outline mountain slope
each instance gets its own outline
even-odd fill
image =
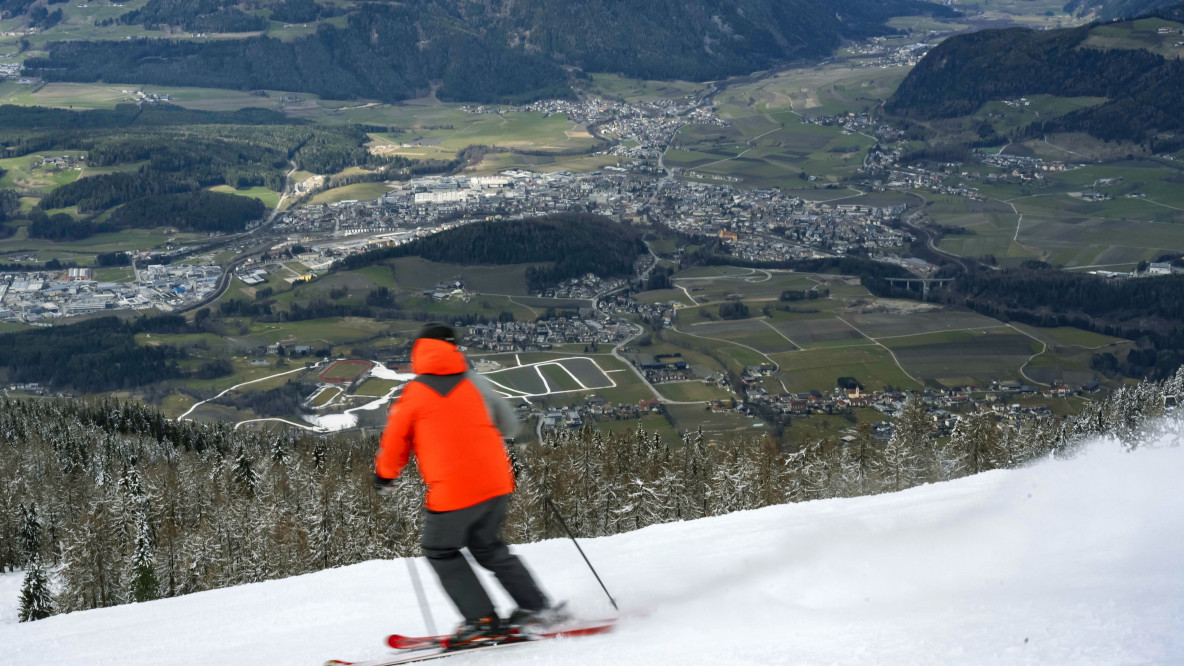
[[[1023,470],[993,472],[889,495],[778,506],[685,523],[667,524],[583,543],[626,615],[614,634],[517,647],[500,652],[454,657],[449,664],[680,664],[825,663],[848,664],[1179,663],[1184,657],[1179,621],[1184,608],[1184,582],[1178,565],[1184,556],[1184,496],[1177,488],[1184,469],[1180,422],[1161,445],[1177,447],[1120,453],[1115,443],[1099,445],[1074,461],[1045,463]],[[0,641],[10,662],[23,664],[318,664],[328,658],[360,658],[385,654],[381,638],[392,631],[419,632],[423,627],[404,561],[376,561],[292,578],[56,617],[25,625],[0,624]],[[548,590],[591,617],[608,613],[607,603],[569,541],[555,540],[519,547]],[[457,619],[433,581],[428,581],[429,600],[438,625]],[[10,609],[0,607],[0,618],[11,618]]]
[[[1140,48],[1099,50],[1084,44],[1095,26],[1038,32],[1024,29],[988,30],[952,37],[931,50],[913,69],[884,107],[889,113],[920,120],[973,115],[986,101],[1015,99],[1026,95],[1045,94],[1066,97],[1107,97],[1106,103],[1041,122],[1031,128],[1034,133],[1061,131],[1083,131],[1101,139],[1143,142],[1160,134],[1184,131],[1184,115],[1178,112],[1184,102],[1184,61],[1168,59]]]
[[[338,99],[361,97],[395,101],[434,92],[443,100],[484,101],[562,95],[568,81],[564,66],[651,78],[711,79],[763,69],[796,58],[829,54],[845,38],[892,32],[882,24],[893,15],[921,14],[957,15],[951,8],[919,0],[593,0],[582,1],[508,0],[468,3],[455,0],[413,0],[403,3],[364,3],[350,13],[345,26],[321,22],[315,33],[289,41],[253,36],[230,40],[180,41],[157,39],[53,42],[47,56],[28,60],[28,71],[50,80],[128,82],[309,92]],[[207,24],[243,25],[242,30],[258,30],[259,17],[246,14],[231,0],[155,0],[117,20],[198,29]]]

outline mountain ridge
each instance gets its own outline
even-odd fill
[[[749,73],[800,58],[826,56],[845,39],[894,32],[882,24],[895,14],[958,14],[950,8],[920,0],[839,0],[836,5],[817,0],[693,0],[689,1],[593,0],[582,3],[558,3],[533,0],[463,4],[452,0],[415,0],[400,4],[367,3],[350,13],[344,27],[320,22],[315,33],[289,41],[260,36],[202,42],[160,39],[53,42],[44,57],[28,59],[25,71],[52,81],[106,81],[306,92],[333,98],[371,98],[392,102],[433,93],[445,101],[507,101],[566,96],[569,72],[616,72],[642,78],[705,80]],[[240,22],[251,17],[224,2],[153,0],[129,20],[200,28],[199,17]],[[195,18],[189,10],[200,5],[211,11]]]

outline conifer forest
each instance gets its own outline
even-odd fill
[[[372,488],[375,437],[321,436],[170,420],[149,406],[124,401],[0,400],[0,571],[25,570],[20,612],[23,621],[60,613],[141,601],[288,576],[380,558],[419,556],[422,488],[413,468],[404,474],[393,497],[380,497]],[[1049,457],[1070,457],[1090,440],[1111,436],[1128,449],[1137,448],[1184,393],[1184,369],[1169,380],[1126,386],[1068,419],[1026,421],[1007,427],[990,410],[968,413],[949,437],[937,438],[920,393],[909,398],[889,440],[879,440],[865,424],[853,441],[808,443],[793,451],[782,450],[769,438],[707,442],[701,432],[687,432],[674,447],[639,427],[634,433],[614,435],[587,427],[524,446],[509,446],[519,480],[504,535],[512,544],[564,536],[561,525],[544,500],[549,497],[577,537],[605,536],[665,522],[693,519],[783,503],[891,492]]]

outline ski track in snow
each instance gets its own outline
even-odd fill
[[[623,621],[613,634],[547,642],[449,658],[446,666],[692,664],[1184,664],[1184,448],[1145,449],[1124,455],[1110,442],[1072,461],[1042,463],[1023,470],[997,471],[889,495],[778,506],[689,522],[667,524],[606,538],[582,540],[586,552],[623,608]],[[12,625],[16,575],[0,577],[0,654],[20,665],[274,664],[317,665],[330,658],[358,660],[389,654],[382,641],[388,633],[418,634],[425,631],[404,561],[373,561],[297,577]],[[567,600],[584,617],[611,615],[609,605],[569,540],[561,539],[516,547],[553,597]],[[458,619],[422,560],[418,561],[437,627]],[[495,597],[503,613],[513,607],[504,595]]]

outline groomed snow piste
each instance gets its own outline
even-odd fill
[[[1043,463],[1020,471],[998,471],[890,495],[788,505],[648,529],[582,543],[625,612],[618,630],[608,635],[546,642],[449,658],[448,666],[523,664],[623,665],[638,664],[1184,664],[1184,448],[1143,449],[1128,455],[1101,443],[1075,461]],[[68,665],[250,664],[317,665],[330,658],[359,659],[386,655],[385,634],[424,632],[405,561],[375,561],[309,575],[145,603],[58,616],[30,624],[12,624],[14,597],[3,599],[0,651],[5,663]],[[549,592],[592,618],[608,614],[607,602],[569,540],[556,540],[518,547]],[[422,560],[419,564],[438,626],[457,619]]]

